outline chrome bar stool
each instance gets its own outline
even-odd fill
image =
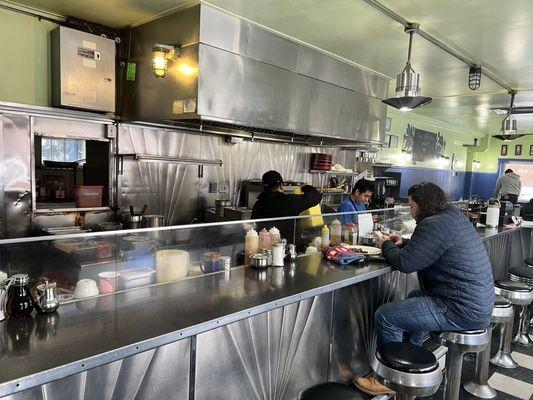
[[[524,262],[528,267],[533,267],[533,257],[529,257],[525,259]]]
[[[530,346],[532,342],[528,335],[530,323],[530,311],[531,307],[529,306],[533,300],[533,296],[528,303],[521,304],[519,326],[518,332],[513,339],[513,343],[515,343],[524,346]],[[509,276],[511,281],[524,283],[533,289],[533,268],[527,267],[514,267],[509,269]]]
[[[495,282],[495,293],[504,297],[509,300],[514,307],[516,312],[523,304],[529,304],[533,295],[530,287],[524,283],[520,282],[516,282],[509,280],[500,280]],[[515,368],[519,365],[511,358],[511,347],[514,318],[507,323],[502,323],[499,352],[489,361],[494,365],[505,368]]]
[[[372,361],[371,366],[379,381],[389,388],[397,392],[396,398],[404,400],[411,400],[417,397],[429,396],[435,393],[438,389],[442,380],[442,372],[436,359],[433,353],[427,349],[413,345],[409,343],[387,343],[380,347]]]
[[[463,388],[469,393],[477,397],[485,399],[491,399],[497,396],[496,392],[488,383],[489,363],[492,331],[497,324],[505,324],[511,322],[514,315],[513,308],[509,300],[502,296],[496,295],[494,308],[491,317],[492,326],[489,331],[490,333],[486,349],[476,355],[476,359],[475,376],[473,380],[463,385]]]
[[[332,382],[327,382],[313,386],[301,392],[298,398],[300,400],[325,400],[329,399],[344,400],[366,400],[365,396],[354,388],[340,383]]]
[[[462,371],[463,359],[464,354],[468,352],[478,353],[484,350],[489,342],[490,338],[490,333],[488,329],[479,330],[450,332],[434,333],[441,345],[447,347],[448,351],[446,355],[444,387],[443,400],[459,400],[461,375]]]

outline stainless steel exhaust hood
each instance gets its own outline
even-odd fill
[[[135,28],[131,37],[131,58],[138,64],[135,80],[125,80],[122,113],[127,120],[137,120],[167,122],[184,121],[202,124],[242,127],[249,131],[255,129],[280,133],[306,135],[352,142],[380,144],[384,141],[386,107],[379,99],[387,96],[389,82],[386,78],[362,69],[273,33],[208,5],[200,4]],[[165,78],[157,78],[152,71],[152,49],[156,44],[175,45],[179,46],[179,57],[170,61]]]

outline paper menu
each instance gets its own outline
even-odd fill
[[[372,215],[368,213],[364,213],[366,214],[359,214],[358,217],[358,224],[359,234],[360,236],[364,236],[371,235],[373,231],[373,224],[374,226]]]

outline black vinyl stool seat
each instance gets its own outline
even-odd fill
[[[511,281],[525,285],[529,288],[529,293],[521,298],[517,301],[515,301],[504,293],[499,293],[510,299],[513,304],[522,306],[517,310],[519,314],[519,326],[518,331],[513,339],[513,343],[523,346],[529,347],[533,343],[528,334],[530,323],[530,309],[529,305],[533,302],[533,268],[527,267],[514,267],[509,269],[509,276]]]
[[[495,287],[497,288],[514,291],[517,292],[528,292],[531,290],[529,286],[528,285],[521,282],[518,282],[510,280],[499,280],[495,282]],[[507,298],[509,297],[505,296],[503,296]]]
[[[382,345],[376,354],[377,359],[385,365],[393,369],[404,372],[413,373],[419,373],[434,371],[438,366],[436,358],[432,352],[424,348],[420,348],[408,343],[388,343],[383,345]]]
[[[298,399],[302,400],[366,400],[367,398],[355,388],[340,383],[332,382],[327,382],[313,386],[305,390],[299,395]]]
[[[408,343],[388,343],[381,346],[376,353],[371,365],[373,370],[380,381],[389,388],[397,392],[400,399],[413,399],[417,397],[429,396],[435,393],[438,389],[442,380],[442,372],[435,356],[430,350]]]
[[[521,282],[526,284],[530,286],[533,286],[533,268],[529,267],[513,267],[508,270],[510,271],[509,272],[510,280],[517,282]]]
[[[530,267],[533,267],[533,257],[529,257],[524,260],[524,263]]]
[[[510,301],[506,298],[500,295],[495,295],[495,303],[494,307],[497,308],[505,308],[510,306],[511,305]]]

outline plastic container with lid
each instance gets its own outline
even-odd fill
[[[250,255],[258,253],[259,243],[259,239],[258,234],[253,228],[249,230],[248,230],[246,235],[245,238],[245,265],[250,265]]]
[[[270,247],[271,247],[275,244],[280,242],[281,240],[280,232],[278,228],[274,227],[273,227],[269,230],[270,238]]]
[[[331,222],[330,229],[330,244],[333,246],[337,246],[341,244],[341,240],[342,226],[339,220],[335,219]]]
[[[81,208],[92,207],[102,207],[102,197],[104,186],[74,186],[74,194],[75,202],[76,206]]]
[[[260,250],[270,249],[271,248],[270,241],[270,236],[269,231],[267,231],[264,227],[259,233],[258,239],[259,247]]]

